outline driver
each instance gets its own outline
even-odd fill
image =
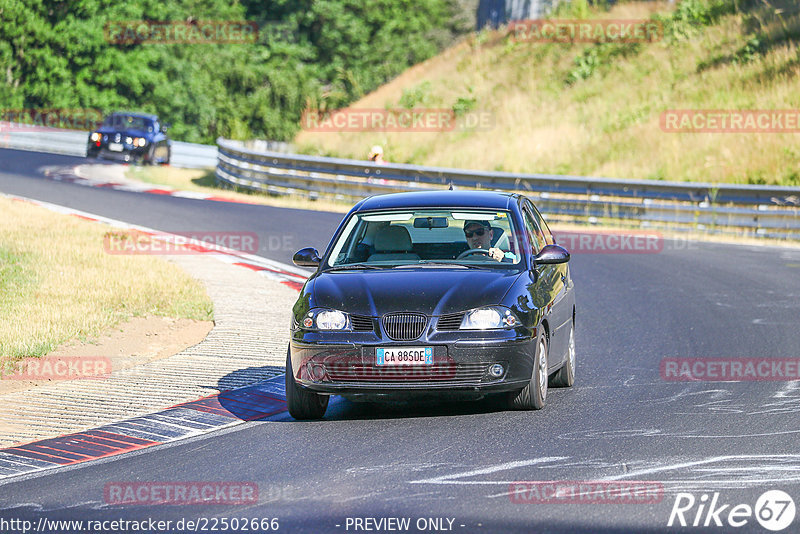
[[[516,256],[512,253],[506,253],[500,249],[495,247],[491,247],[492,240],[494,236],[494,232],[488,220],[467,220],[464,224],[464,231],[467,242],[470,249],[486,249],[489,257],[499,262],[508,257],[512,262]]]

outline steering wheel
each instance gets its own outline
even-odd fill
[[[459,254],[456,259],[462,259],[470,255],[480,253],[486,255],[488,258],[489,254],[488,249],[476,248],[472,248],[474,249],[469,249]]]

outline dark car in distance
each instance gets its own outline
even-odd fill
[[[150,164],[169,164],[171,157],[171,140],[166,136],[167,126],[161,123],[156,115],[126,112],[116,112],[107,116],[104,120],[101,127],[90,133],[88,141],[87,156],[91,158],[100,157],[128,162],[136,162]]]
[[[296,252],[295,265],[317,268],[304,285],[293,309],[286,370],[286,393],[289,412],[295,419],[312,419],[324,416],[330,395],[341,395],[356,400],[377,400],[429,396],[481,398],[492,394],[505,400],[512,409],[541,409],[545,404],[548,386],[573,386],[575,373],[575,293],[568,264],[570,254],[556,243],[544,219],[527,197],[513,193],[469,191],[435,191],[379,195],[358,202],[342,221],[323,256],[311,247]]]

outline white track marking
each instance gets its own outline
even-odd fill
[[[569,457],[558,456],[560,457],[546,457],[534,459],[509,462],[488,467],[463,472],[454,474],[413,481],[409,481],[409,483],[416,484],[462,484],[466,485],[473,484],[507,484],[510,482],[494,481],[476,481],[454,480],[463,478],[487,474],[533,465],[569,459]]]

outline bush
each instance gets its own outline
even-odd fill
[[[413,108],[419,105],[425,105],[431,92],[431,82],[426,81],[421,84],[411,89],[404,89],[399,102],[399,106],[409,109]]]
[[[654,20],[661,22],[664,26],[665,40],[673,43],[689,39],[697,34],[699,27],[714,24],[722,15],[737,12],[737,0],[681,0],[674,11],[667,15],[654,15]]]

